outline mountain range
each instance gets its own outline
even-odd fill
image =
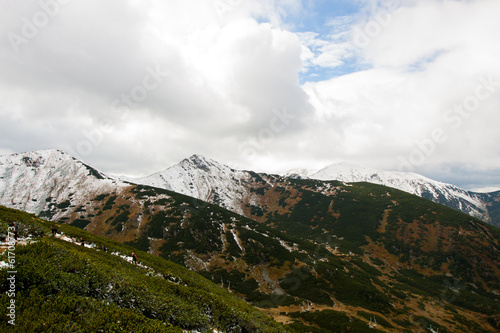
[[[286,177],[300,179],[335,180],[348,183],[359,182],[367,182],[395,188],[453,208],[480,219],[496,226],[500,226],[500,191],[489,193],[478,193],[465,190],[453,185],[433,180],[418,174],[408,172],[382,171],[347,163],[340,163],[330,165],[318,171],[300,169],[290,170],[282,175]],[[253,172],[236,170],[212,160],[199,155],[194,155],[165,170],[146,177],[138,178],[120,178],[133,183],[163,188],[194,197],[221,206],[239,214],[244,214],[244,206],[251,197],[247,186],[251,180]]]
[[[27,211],[60,224],[68,224],[178,263],[221,285],[282,323],[299,332],[374,332],[422,332],[437,328],[441,332],[491,332],[500,329],[500,260],[500,230],[470,215],[394,188],[367,182],[347,183],[343,180],[318,180],[315,175],[274,175],[235,170],[196,154],[161,173],[139,179],[109,176],[61,151],[48,150],[0,157],[0,205]],[[435,190],[452,190],[439,183]]]
[[[52,196],[55,192],[59,196],[69,196],[71,189],[83,188],[87,191],[96,191],[97,187],[124,186],[128,183],[151,186],[169,190],[215,204],[245,216],[245,207],[252,198],[252,193],[248,193],[248,185],[252,182],[255,172],[236,170],[200,155],[194,155],[163,171],[142,178],[119,177],[107,175],[61,151],[55,150],[46,150],[0,157],[0,204],[38,214],[43,210],[50,209],[50,204],[37,199],[37,196]],[[335,180],[348,183],[357,182],[367,182],[395,188],[453,208],[480,219],[500,228],[500,191],[488,193],[479,193],[465,190],[454,185],[436,181],[415,173],[391,171],[383,171],[347,163],[336,163],[317,171],[301,169],[290,170],[282,175],[288,178],[326,180]],[[89,179],[85,176],[90,170],[105,181],[98,185],[89,183]],[[54,176],[60,174],[66,181],[60,182]],[[30,189],[29,194],[22,189]]]
[[[302,169],[292,170],[284,174],[289,177],[324,180],[337,180],[345,182],[367,182],[386,186],[394,188],[416,195],[461,211],[496,226],[500,226],[500,218],[498,215],[500,196],[500,191],[488,193],[479,193],[462,189],[454,185],[433,180],[418,174],[409,172],[387,171],[383,171],[348,163],[336,163],[328,166],[320,170],[316,171]]]

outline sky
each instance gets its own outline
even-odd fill
[[[235,168],[274,173],[296,168],[320,169],[331,163],[348,162],[383,170],[410,171],[476,191],[500,190],[500,41],[499,0],[168,0],[0,0],[0,155],[57,147],[109,174],[135,176],[145,176],[165,169],[194,154],[200,154]]]

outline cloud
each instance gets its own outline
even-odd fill
[[[27,150],[56,147],[64,149],[107,171],[138,174],[156,171],[160,164],[164,168],[191,153],[201,153],[225,160],[244,157],[240,147],[259,135],[261,129],[268,127],[276,112],[285,108],[297,119],[305,118],[310,110],[306,95],[299,85],[297,75],[301,68],[299,41],[294,34],[280,28],[284,16],[300,11],[300,1],[173,1],[169,2],[151,1],[147,5],[134,1],[84,2],[52,0],[38,3],[8,2],[7,9],[0,14],[1,30],[7,32],[1,42],[0,86],[2,126],[2,143],[7,151]],[[300,131],[304,123],[297,121],[282,129],[282,136],[288,131]],[[275,26],[258,20],[274,22]]]
[[[165,168],[194,153],[200,153],[238,167],[272,172],[298,166],[318,167],[335,161],[344,160],[395,170],[401,166],[401,159],[412,160],[415,171],[442,178],[446,170],[460,170],[457,175],[470,175],[476,170],[500,170],[498,122],[500,67],[500,44],[496,35],[500,28],[496,15],[500,5],[497,0],[453,1],[357,1],[358,12],[337,14],[334,9],[322,16],[321,32],[316,23],[308,27],[302,15],[312,15],[309,1],[290,0],[206,1],[199,0],[151,1],[61,1],[23,2],[0,0],[3,9],[0,13],[0,117],[0,152],[11,152],[55,147],[67,150],[106,172],[142,175]],[[437,128],[446,139],[429,145]],[[480,176],[466,182],[471,186],[482,187]],[[500,183],[492,176],[483,178],[485,184]],[[488,88],[481,88],[485,80],[490,82]]]
[[[468,171],[484,168],[484,162],[491,169],[500,170],[499,149],[496,144],[500,138],[495,128],[500,116],[495,112],[500,106],[500,68],[497,59],[500,54],[500,45],[494,37],[500,26],[493,14],[500,9],[498,1],[480,1],[421,1],[392,13],[376,7],[367,20],[363,20],[351,26],[351,39],[346,41],[357,48],[357,62],[369,65],[369,69],[319,82],[307,82],[303,88],[309,95],[315,110],[318,128],[324,127],[323,131],[316,129],[316,139],[309,144],[325,148],[316,152],[316,157],[328,155],[330,159],[345,159],[383,168],[398,169],[402,167],[402,159],[414,162],[409,164],[414,171],[421,172],[439,179],[451,179],[457,184],[459,177],[444,177],[442,170],[451,170],[449,165],[468,165]],[[435,130],[442,134],[440,142],[432,142]],[[332,135],[328,130],[335,132],[336,142],[324,145]],[[359,31],[365,32],[363,44],[357,41]],[[464,176],[463,186],[471,186]],[[496,184],[500,183],[497,176]]]

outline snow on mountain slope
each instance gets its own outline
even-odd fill
[[[250,190],[250,185],[255,174],[247,171],[235,170],[199,155],[195,155],[163,171],[144,178],[120,178],[132,183],[164,188],[215,204],[239,214],[245,215],[243,211],[244,203],[252,203],[252,194]],[[305,169],[292,169],[283,176],[297,179],[304,178],[323,180],[337,180],[347,182],[368,182],[395,188],[433,201],[461,211],[490,223],[498,221],[491,221],[488,210],[488,194],[470,192],[453,185],[432,180],[419,174],[390,171],[382,171],[347,163],[336,163],[328,166],[318,171],[313,171]]]
[[[239,171],[199,155],[195,155],[161,172],[142,178],[112,178],[59,150],[44,150],[32,152],[0,156],[0,204],[39,215],[48,213],[46,217],[57,218],[61,210],[58,204],[65,203],[77,207],[90,198],[117,188],[129,186],[126,182],[167,189],[218,205],[244,216],[244,209],[257,203],[258,199],[255,193],[259,181],[266,183],[269,177],[248,171]],[[321,180],[337,180],[347,182],[368,182],[396,188],[462,211],[492,224],[499,225],[500,216],[496,213],[500,202],[500,194],[486,194],[470,192],[453,185],[435,181],[417,174],[391,171],[382,171],[347,163],[338,163],[326,167],[318,171],[299,169],[292,170],[284,175],[291,178],[309,178]]]
[[[346,163],[343,162],[330,165],[318,171],[294,170],[287,172],[287,176],[294,177],[308,178],[322,180],[335,180],[347,182],[368,182],[398,189],[448,206],[457,209],[489,222],[488,210],[481,194],[470,192],[453,185],[433,180],[415,173],[391,171],[382,171],[354,164]]]
[[[295,168],[297,169],[292,169],[283,174],[284,178],[285,177],[296,179],[306,179],[310,178],[311,174],[312,174],[315,172],[310,170],[302,168]]]
[[[244,185],[252,179],[250,172],[234,170],[229,167],[199,155],[194,155],[161,172],[142,178],[135,178],[119,177],[121,179],[132,183],[162,188],[193,197],[208,202],[216,204],[239,214],[243,213],[240,203],[244,200],[248,193],[248,188]]]
[[[108,177],[99,171],[74,158],[60,150],[43,150],[39,151],[0,156],[0,204],[12,208],[18,209],[38,215],[43,212],[55,208],[55,203],[68,202],[78,204],[89,194],[101,192],[121,186],[127,186],[126,184]]]

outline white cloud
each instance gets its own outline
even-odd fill
[[[121,173],[144,173],[156,171],[151,165],[165,167],[185,157],[189,153],[202,153],[225,160],[241,156],[239,145],[258,135],[274,116],[273,110],[286,107],[298,119],[308,113],[307,97],[299,85],[297,75],[301,68],[300,45],[295,35],[280,28],[282,17],[299,11],[301,1],[189,1],[163,1],[136,2],[111,1],[104,3],[97,1],[73,2],[58,7],[57,14],[50,18],[27,42],[13,47],[6,38],[1,41],[0,86],[2,124],[5,128],[0,139],[6,151],[59,147],[74,153],[99,167]],[[8,9],[0,13],[1,30],[21,35],[33,16],[44,11],[37,3],[8,3]],[[299,130],[301,122],[296,122],[284,131]],[[276,24],[260,23],[253,17],[271,21]],[[156,83],[151,71],[160,73]],[[137,159],[148,150],[147,159]],[[121,169],[112,161],[120,161]]]
[[[119,173],[144,174],[166,167],[193,153],[200,153],[245,168],[275,171],[303,163],[316,167],[337,160],[346,160],[383,168],[398,168],[400,155],[407,158],[438,128],[442,128],[447,136],[416,170],[443,177],[444,163],[470,166],[455,175],[471,174],[481,164],[487,164],[490,171],[500,169],[497,127],[500,87],[494,86],[494,91],[469,113],[451,113],[455,104],[465,103],[485,77],[500,81],[500,44],[498,40],[500,3],[495,0],[456,1],[357,1],[366,5],[359,13],[333,18],[327,25],[331,33],[313,31],[297,34],[293,31],[303,12],[308,10],[306,1],[292,0],[204,1],[200,0],[172,1],[72,1],[63,6],[25,42],[14,47],[8,33],[23,34],[35,16],[44,11],[37,2],[19,2],[0,0],[3,9],[0,13],[0,110],[1,122],[0,153],[55,147],[78,153],[78,145],[91,143],[91,152],[82,157],[103,170]],[[353,68],[369,68],[324,81],[299,84],[298,75],[313,75],[316,69],[342,69],[347,62],[354,63]],[[159,81],[150,81],[151,71],[160,72]],[[286,112],[283,127],[277,112]],[[124,113],[127,95],[132,106]],[[469,182],[481,187],[479,176]],[[362,41],[357,34],[361,31],[367,37]],[[122,111],[115,110],[117,99]]]
[[[473,165],[478,168],[488,161],[490,167],[500,169],[498,141],[500,137],[496,129],[500,116],[496,111],[500,106],[500,68],[497,60],[500,55],[500,44],[495,36],[500,29],[500,24],[495,17],[500,8],[498,1],[420,1],[393,14],[385,25],[379,24],[378,33],[367,34],[369,38],[358,50],[358,58],[371,65],[372,69],[316,83],[308,83],[303,87],[310,97],[320,124],[331,123],[328,128],[336,132],[341,142],[331,146],[323,153],[335,158],[356,160],[361,163],[382,167],[396,169],[401,165],[400,157],[408,159],[428,141],[435,130],[442,130],[446,140],[428,148],[423,159],[413,158],[415,170],[444,178],[441,170],[448,163]],[[353,26],[352,31],[367,31],[371,23],[379,23],[380,10],[376,8],[370,18]],[[316,131],[316,145],[326,141],[331,133]],[[455,104],[468,104],[472,111],[452,112]],[[474,104],[474,98],[478,89],[487,97]],[[481,88],[484,80],[492,80],[488,90]]]

